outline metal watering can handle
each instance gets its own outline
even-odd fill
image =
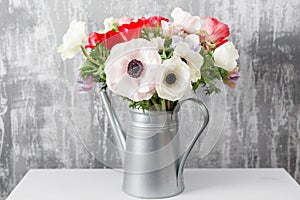
[[[209,120],[209,113],[207,108],[204,103],[200,100],[196,98],[188,98],[179,102],[179,106],[186,102],[191,101],[199,105],[200,108],[202,112],[200,113],[204,116],[204,120],[203,123],[198,132],[194,137],[191,142],[186,151],[183,155],[181,159],[180,164],[178,169],[177,178],[177,183],[178,185],[183,184],[183,172],[186,161],[190,153],[196,142],[208,124]]]

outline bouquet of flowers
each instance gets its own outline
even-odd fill
[[[232,42],[228,41],[229,27],[214,18],[207,17],[203,19],[184,11],[180,8],[175,8],[171,14],[173,21],[160,16],[153,16],[149,18],[142,17],[138,19],[123,17],[118,19],[111,17],[104,20],[105,30],[93,32],[87,37],[85,31],[85,23],[73,21],[63,39],[63,43],[59,46],[58,50],[63,60],[72,58],[81,49],[86,59],[80,69],[81,92],[90,90],[95,82],[101,82],[104,89],[108,89],[130,101],[129,106],[134,109],[165,111],[173,110],[177,102],[185,95],[196,90],[201,84],[207,94],[220,92],[216,85],[217,81],[221,80],[233,89],[239,76],[237,64],[238,53]]]

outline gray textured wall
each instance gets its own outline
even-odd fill
[[[89,32],[99,29],[105,17],[113,15],[117,17],[124,15],[136,17],[157,14],[170,17],[170,12],[174,7],[179,6],[195,15],[216,17],[228,24],[233,32],[231,38],[240,52],[239,64],[241,71],[241,78],[236,90],[227,90],[226,101],[226,119],[222,136],[213,151],[204,160],[199,157],[199,143],[188,160],[188,167],[284,167],[296,180],[300,181],[300,69],[300,0],[263,0],[251,1],[223,0],[174,1],[160,0],[153,1],[139,0],[130,1],[114,0],[109,1],[87,0],[44,1],[40,0],[0,0],[0,199],[4,199],[30,168],[86,168],[103,167],[103,165],[90,156],[78,139],[77,132],[88,142],[88,147],[106,162],[119,166],[119,160],[116,152],[109,148],[108,140],[112,138],[110,128],[100,102],[94,94],[77,95],[74,80],[77,70],[83,58],[79,56],[75,59],[63,63],[56,51],[70,21],[77,19],[87,21]],[[115,97],[116,102],[121,101]]]

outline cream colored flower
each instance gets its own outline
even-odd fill
[[[217,48],[214,52],[213,55],[215,63],[215,65],[226,70],[227,71],[232,71],[237,66],[237,62],[236,61],[239,57],[238,52],[234,46],[232,42],[227,42]]]
[[[200,17],[196,16],[191,16],[191,14],[185,11],[184,11],[180,8],[176,8],[172,11],[171,16],[173,17],[174,21],[174,25],[182,27],[186,32],[191,33],[198,33],[201,27],[202,23]]]
[[[186,94],[192,90],[189,68],[179,57],[175,56],[174,56],[168,60],[164,61],[163,65],[161,66],[159,74],[158,81],[156,85],[156,90],[160,98],[166,99],[171,101],[175,101],[180,99]]]
[[[106,18],[104,21],[104,26],[105,28],[104,32],[107,32],[113,29],[114,28],[114,24],[118,24],[119,21],[120,20],[112,17],[108,17],[110,18]]]
[[[86,40],[87,37],[85,31],[85,22],[78,22],[75,20],[71,22],[66,34],[63,37],[63,44],[61,44],[58,48],[58,52],[61,53],[61,56],[63,60],[69,59],[73,58],[76,53],[80,50],[81,46]]]

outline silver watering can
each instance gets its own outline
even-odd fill
[[[112,128],[123,164],[124,168],[123,185],[123,191],[128,194],[136,197],[145,198],[161,198],[174,196],[182,192],[184,188],[183,170],[188,156],[197,140],[208,124],[209,118],[209,113],[205,105],[198,98],[189,98],[179,102],[172,112],[168,111],[164,112],[154,111],[142,111],[129,109],[129,122],[127,134],[122,131],[118,120],[111,106],[106,90],[102,89],[100,93],[100,98],[106,110]],[[178,132],[178,116],[180,105],[189,101],[197,103],[202,112],[204,120],[201,127],[190,143],[185,152],[180,152],[181,146],[180,138]]]

